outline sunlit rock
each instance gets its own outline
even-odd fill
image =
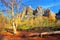
[[[32,17],[33,15],[33,10],[31,6],[28,6],[26,11],[26,15],[28,15],[28,17]]]
[[[43,16],[44,12],[42,8],[43,7],[38,6],[36,10],[34,11],[34,15],[39,16]]]

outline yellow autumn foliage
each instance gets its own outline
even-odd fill
[[[50,14],[49,15],[48,20],[52,22],[56,22],[57,20],[55,17],[56,15],[52,13]]]
[[[57,16],[55,14],[50,14],[49,17],[46,17],[46,16],[39,16],[39,17],[35,17],[34,19],[32,16],[31,18],[24,18],[24,20],[21,20],[21,14],[18,14],[17,16],[15,16],[14,21],[16,26],[20,25],[20,27],[23,27],[21,25],[24,25],[25,27],[27,25],[31,27],[33,26],[33,27],[44,27],[44,26],[47,26],[50,25],[51,23],[50,24],[48,23],[50,21],[50,22],[56,22],[58,20],[54,17]],[[1,25],[1,27],[4,27],[8,25],[10,27],[12,26],[12,20],[8,20],[8,23],[6,23],[6,21],[5,21],[3,16],[0,17],[0,23],[2,23],[0,24]],[[45,21],[47,21],[45,22]],[[2,24],[2,25],[1,24]]]
[[[21,23],[21,20],[18,18],[15,19],[15,24],[18,25],[22,24]]]

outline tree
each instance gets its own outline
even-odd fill
[[[5,6],[9,8],[11,11],[12,21],[12,25],[14,33],[15,35],[16,33],[16,29],[14,19],[15,21],[14,16],[14,7],[16,7],[16,11],[18,8],[17,9],[18,5],[19,4],[15,1],[17,0],[9,0],[11,1],[8,0],[8,2],[4,1],[6,0],[1,0],[1,2],[5,4]],[[17,6],[15,6],[15,5],[16,5]]]

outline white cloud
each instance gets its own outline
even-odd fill
[[[45,8],[50,8],[55,6],[59,6],[60,4],[60,2],[58,2],[58,3],[46,5],[41,7]]]

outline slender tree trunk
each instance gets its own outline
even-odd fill
[[[16,33],[16,29],[14,19],[14,6],[12,2],[12,25],[14,33],[15,35]]]

